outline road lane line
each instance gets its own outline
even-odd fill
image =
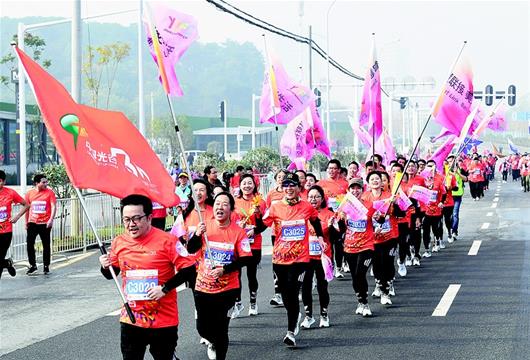
[[[488,229],[490,225],[490,223],[486,222],[482,224],[481,229],[482,230]]]
[[[498,196],[497,198],[496,196],[493,200],[493,202],[498,202],[499,200]]]
[[[489,217],[493,216],[493,212],[489,212],[485,215],[488,217]]]
[[[472,245],[468,253],[468,256],[475,256],[477,255],[482,241],[476,240],[477,241],[473,241]]]
[[[449,310],[462,284],[451,284],[446,291],[442,297],[439,303],[433,312],[431,316],[445,316]]]
[[[492,203],[491,208],[496,208],[497,207],[497,203]]]

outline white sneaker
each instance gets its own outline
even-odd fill
[[[300,328],[300,323],[302,318],[302,314],[300,312],[298,315],[296,326],[294,332],[295,337],[297,335],[298,335]]]
[[[398,266],[398,273],[401,277],[405,277],[407,274],[407,269],[405,264],[403,263],[399,263]]]
[[[207,349],[207,353],[208,359],[213,360],[217,359],[216,358],[216,353],[215,346],[213,344],[209,343]]]
[[[454,235],[453,233],[452,238],[453,242],[457,241],[458,240],[457,235]]]
[[[270,303],[270,305],[276,307],[280,307],[284,305],[283,302],[281,294],[276,294],[271,298]]]
[[[211,343],[206,339],[201,337],[200,342],[200,344],[205,345],[207,345]]]
[[[447,239],[448,243],[453,243],[453,237],[450,233],[448,236],[448,241]]]
[[[344,278],[344,274],[338,269],[336,269],[335,272],[335,276],[337,279],[342,278]]]
[[[358,303],[358,305],[356,309],[355,314],[360,315],[362,315],[364,310],[364,304],[360,303]]]
[[[248,316],[254,316],[258,315],[258,307],[256,303],[250,303],[249,308]]]
[[[312,317],[306,316],[300,326],[305,329],[309,329],[315,322],[315,319]]]
[[[438,246],[437,244],[433,246],[432,251],[433,252],[439,252],[440,249],[439,244]]]
[[[422,257],[426,258],[430,258],[432,255],[431,251],[427,250],[422,254]]]
[[[345,262],[342,267],[342,271],[345,273],[349,273],[350,271],[349,265]]]
[[[380,288],[377,284],[376,287],[375,287],[373,292],[372,293],[372,297],[380,297],[382,293]]]
[[[412,265],[415,266],[420,266],[420,260],[418,258],[414,257],[412,261]]]
[[[393,283],[393,281],[392,281],[389,286],[389,294],[390,296],[394,296],[396,295],[395,290]]]
[[[445,249],[446,247],[445,242],[442,238],[442,240],[440,240],[439,245],[440,249]]]
[[[296,346],[296,342],[294,333],[289,331],[288,331],[283,340],[284,344],[285,344],[289,347],[294,347]]]
[[[231,319],[236,319],[238,316],[239,318],[240,313],[243,311],[244,307],[241,302],[236,302],[233,308],[231,316]]]
[[[330,326],[329,321],[329,316],[327,315],[321,315],[320,318],[320,322],[319,327],[321,328],[325,327],[326,328]]]
[[[364,304],[363,309],[362,316],[364,317],[368,317],[372,316],[372,313],[370,308],[368,304]]]
[[[381,294],[380,304],[381,303],[383,305],[392,305],[392,302],[389,295],[385,294]]]
[[[412,266],[412,261],[411,257],[407,256],[405,261],[405,265],[408,266]]]

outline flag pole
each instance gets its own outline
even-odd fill
[[[82,208],[88,220],[88,222],[96,238],[101,254],[103,255],[107,254],[106,248],[102,242],[94,224],[87,210],[87,207],[83,197],[80,191],[77,187],[73,187],[79,200]],[[116,274],[112,265],[109,268],[111,274],[114,282],[121,298],[122,298],[123,304],[125,308],[131,323],[135,324],[136,322],[135,317],[127,301],[120,285],[117,278]]]
[[[180,130],[177,119],[175,115],[173,106],[169,96],[166,92],[166,98],[167,98],[171,114],[174,124],[174,128],[176,133],[180,149],[182,155],[184,158],[185,151]],[[198,212],[199,222],[203,222],[203,218],[202,216],[200,207],[197,196],[193,188],[193,180],[192,178],[191,191],[192,197],[194,201],[195,206],[195,210]],[[213,259],[211,255],[211,251],[209,242],[206,232],[203,235],[205,241],[207,256],[208,254],[209,259]],[[191,178],[191,168],[189,164],[187,159],[185,159],[184,163],[186,171]]]
[[[279,136],[279,129],[277,121],[277,116],[274,105],[274,96],[272,86],[270,86],[271,92],[272,106],[272,110],[274,118],[275,129],[278,146],[279,155],[280,163],[280,168],[283,169],[283,163],[281,151],[281,146]],[[264,41],[265,56],[266,56],[268,68],[269,68],[269,72],[273,71],[269,56],[267,45],[266,37],[265,34],[262,34]],[[270,72],[269,74],[269,84],[270,82]]]
[[[375,114],[372,114],[371,108],[370,110],[370,114],[372,117],[372,162],[375,166]],[[375,33],[372,33],[373,38],[372,39],[373,43],[372,44],[372,57],[375,51]],[[370,104],[374,101],[376,101],[374,99],[370,99]],[[375,62],[377,60],[375,59],[371,59]],[[370,68],[372,65],[374,64],[370,64]],[[374,169],[377,170],[375,167],[374,165]],[[381,87],[380,85],[379,83],[379,87]]]

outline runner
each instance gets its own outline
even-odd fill
[[[468,168],[469,175],[468,178],[470,188],[470,192],[472,197],[474,201],[478,201],[483,195],[483,184],[485,173],[484,165],[481,162],[479,156],[475,154],[473,157],[473,161],[470,164]]]
[[[306,176],[306,180],[305,189],[308,190],[313,186],[317,184],[318,180],[315,175],[311,173],[307,173]]]
[[[153,202],[152,207],[152,216],[151,225],[163,231],[165,231],[167,213],[167,209],[163,206],[157,202]]]
[[[173,213],[175,220],[179,213],[177,208],[180,207],[180,213],[186,210],[189,204],[191,197],[191,188],[188,174],[182,171],[178,176],[178,182],[175,190],[175,194],[179,197],[180,201],[179,205],[175,208]]]
[[[463,161],[460,159],[457,163],[456,167],[456,171],[454,172],[455,180],[456,178],[457,189],[452,191],[452,194],[454,205],[452,217],[452,223],[451,232],[452,236],[450,241],[456,241],[458,236],[459,216],[460,208],[462,201],[465,187],[464,183],[468,181],[468,172],[465,170]],[[455,160],[454,156],[448,156],[448,165],[452,166],[453,161]]]
[[[200,223],[195,234],[188,243],[188,250],[192,253],[199,252],[200,259],[194,295],[197,312],[197,329],[200,335],[208,341],[208,359],[225,360],[229,343],[228,333],[230,318],[229,310],[233,307],[240,288],[239,274],[242,267],[248,265],[252,258],[251,248],[246,232],[232,220],[232,213],[235,207],[235,201],[231,194],[226,191],[217,195],[214,199],[213,211],[214,217],[204,223]],[[203,234],[207,235],[212,259],[208,253]]]
[[[303,281],[303,274],[307,267],[310,259],[309,252],[308,227],[310,223],[313,227],[318,238],[323,236],[317,210],[312,207],[308,202],[302,201],[299,196],[300,190],[300,183],[297,175],[293,173],[288,173],[282,183],[285,195],[283,200],[272,204],[263,218],[265,225],[269,226],[274,225],[276,240],[274,244],[272,259],[274,271],[278,278],[278,285],[287,311],[288,323],[288,330],[283,340],[286,345],[290,347],[296,346],[295,337],[298,333],[301,315],[298,297],[300,287],[299,282],[299,276]]]
[[[367,214],[367,219],[354,221],[349,218],[346,214],[341,213],[341,226],[345,221],[346,228],[344,244],[345,260],[348,262],[352,278],[352,284],[354,292],[357,297],[358,303],[355,313],[365,317],[372,316],[372,312],[368,304],[368,283],[366,278],[366,274],[372,262],[374,251],[374,235],[372,222],[367,220],[372,218],[374,211],[367,200],[362,200],[361,196],[363,192],[363,181],[359,178],[354,178],[349,186],[349,191],[369,210]]]
[[[445,189],[447,194],[443,205],[444,205],[442,212],[443,219],[447,232],[448,243],[453,243],[453,238],[452,229],[454,208],[455,204],[452,192],[458,190],[458,185],[455,173],[450,172],[451,167],[448,160],[444,163],[445,174],[444,183]],[[443,225],[442,227],[442,241],[440,245],[441,249],[445,247],[443,241]]]
[[[359,164],[355,161],[351,161],[348,166],[348,174],[346,179],[349,183],[350,182],[354,179],[358,178],[362,178],[361,177],[359,173]]]
[[[146,348],[149,344],[149,351],[155,360],[172,360],[178,338],[178,315],[176,287],[185,281],[189,274],[194,272],[194,264],[187,257],[187,251],[174,236],[151,226],[152,214],[152,201],[143,195],[129,195],[121,200],[120,206],[125,232],[114,239],[109,254],[99,256],[102,274],[108,279],[112,279],[109,267],[113,267],[116,274],[122,273],[123,289],[136,321],[133,325],[123,307],[120,318],[121,328],[121,351],[124,359],[143,359]]]
[[[425,204],[422,204],[422,209],[425,214],[422,225],[423,227],[423,242],[426,250],[423,256],[426,257],[430,257],[433,252],[438,252],[440,248],[444,248],[442,236],[442,211],[446,197],[446,189],[444,185],[444,178],[436,173],[436,162],[433,160],[428,160],[426,167],[430,174],[425,178],[425,182],[427,189],[434,191],[429,203]],[[434,237],[434,242],[431,244],[431,230]]]
[[[12,258],[6,259],[6,256],[11,244],[13,234],[12,231],[12,224],[17,222],[20,218],[29,208],[25,200],[15,191],[9,188],[5,187],[6,175],[4,171],[0,169],[0,279],[2,275],[3,269],[7,269],[8,273],[13,277],[16,276],[16,269],[14,268]],[[16,216],[11,217],[12,207],[15,204],[21,204],[23,207]]]
[[[301,188],[300,196],[303,200],[307,201],[308,192],[310,187],[308,188],[306,188],[307,179],[306,181],[307,173],[303,170],[296,170],[295,172],[298,176],[300,180],[300,184]]]
[[[410,238],[413,249],[413,253],[412,266],[420,266],[420,258],[421,256],[420,251],[422,239],[422,235],[421,230],[424,213],[423,213],[419,202],[415,199],[409,198],[413,204],[414,210],[411,215],[410,230]],[[425,182],[423,177],[417,174],[417,164],[414,160],[410,160],[406,170],[407,176],[408,178],[406,183],[409,190],[414,185],[422,186],[425,187]],[[407,190],[406,194],[409,194]]]
[[[319,297],[320,307],[320,322],[319,327],[329,327],[329,322],[328,309],[330,298],[328,291],[328,281],[326,280],[321,258],[323,252],[327,257],[331,259],[331,244],[340,237],[339,231],[333,226],[334,222],[334,213],[326,207],[326,201],[323,189],[319,186],[315,185],[308,191],[308,200],[312,207],[317,210],[323,233],[323,243],[320,242],[312,226],[309,226],[309,245],[310,261],[304,276],[302,288],[302,296],[305,313],[305,318],[301,325],[302,328],[309,329],[315,322],[313,315],[312,300],[313,277],[316,276],[316,285]]]
[[[258,192],[253,174],[243,174],[240,178],[240,184],[238,184],[239,194],[235,199],[235,212],[238,225],[246,231],[250,244],[252,255],[252,259],[246,267],[250,300],[248,315],[253,316],[258,315],[257,296],[258,287],[257,270],[261,261],[262,251],[262,233],[266,228],[263,224],[261,217],[265,212],[265,204]],[[240,287],[232,315],[232,319],[237,318],[244,307],[241,303],[241,289]]]

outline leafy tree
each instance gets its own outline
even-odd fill
[[[58,198],[67,198],[73,195],[74,191],[73,187],[67,174],[65,166],[62,164],[49,164],[42,169],[42,173],[46,176],[50,186],[56,193]]]
[[[177,135],[174,128],[174,121],[169,117],[164,117],[160,118],[155,118],[149,122],[149,126],[148,133],[149,141],[155,151],[160,154],[164,154],[167,152],[169,156],[180,153],[180,144],[179,146]],[[192,131],[188,119],[185,115],[176,116],[183,143],[185,149],[191,149],[193,141]]]
[[[261,147],[250,151],[246,153],[242,160],[258,170],[263,173],[270,171],[274,167],[280,168],[280,156],[278,150],[267,147]],[[286,156],[282,157],[284,167],[290,164],[290,160]]]

